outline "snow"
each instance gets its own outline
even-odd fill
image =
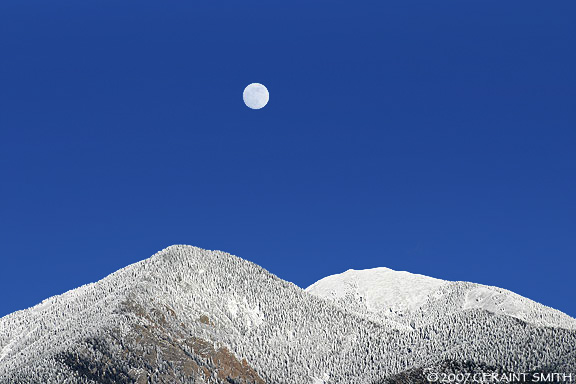
[[[228,311],[232,316],[233,319],[242,318],[245,324],[248,328],[257,327],[264,323],[264,315],[257,305],[251,305],[244,296],[240,302],[233,298],[228,299],[227,306]]]
[[[428,296],[439,288],[448,282],[425,276],[381,267],[367,270],[355,270],[351,269],[341,274],[329,276],[320,280],[305,290],[317,296],[336,298],[342,298],[347,295],[354,295],[364,304],[369,312],[380,312],[388,309],[413,312],[425,303]]]
[[[382,267],[363,270],[349,270],[343,273],[326,277],[308,287],[306,291],[315,296],[329,300],[347,309],[363,315],[370,320],[392,320],[407,325],[422,324],[435,320],[442,314],[448,314],[477,309],[484,310],[494,314],[512,316],[539,326],[558,327],[576,330],[576,320],[558,311],[501,288],[466,282],[453,282]]]
[[[329,380],[330,379],[329,374],[324,372],[321,376],[322,377],[314,377],[316,376],[311,377],[312,381],[312,384],[327,384]]]
[[[235,299],[231,298],[230,300],[229,298],[227,305],[227,309],[234,319],[235,318],[238,316],[238,310],[239,312],[238,305],[238,304]]]
[[[576,321],[566,315],[503,289],[462,282],[452,282],[384,268],[360,271],[351,270],[322,279],[305,291],[271,274],[255,264],[219,251],[208,251],[188,246],[172,246],[143,261],[124,268],[100,281],[46,300],[38,306],[0,318],[0,382],[33,382],[60,383],[57,379],[70,373],[53,358],[62,351],[86,353],[84,340],[109,337],[106,330],[113,330],[123,337],[139,325],[154,329],[159,325],[180,341],[193,336],[214,343],[214,350],[224,345],[240,360],[244,358],[268,382],[302,383],[348,383],[371,384],[390,374],[431,363],[437,359],[465,355],[488,364],[507,361],[513,369],[521,371],[536,364],[556,362],[564,357],[576,342],[576,332],[568,331]],[[542,354],[535,355],[523,348],[528,341]],[[530,321],[532,325],[513,321],[507,315]],[[14,381],[23,371],[28,381]],[[199,320],[203,315],[209,318],[208,324]],[[507,340],[506,348],[500,346],[503,339]],[[494,316],[486,311],[495,312],[502,316]]]
[[[13,338],[0,352],[0,362],[11,353],[12,353],[14,348],[20,341],[24,340],[28,337],[39,328],[37,326],[29,331],[23,333]]]

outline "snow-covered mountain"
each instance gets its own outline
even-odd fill
[[[557,327],[576,330],[576,320],[561,312],[523,297],[505,289],[462,281],[452,282],[412,273],[384,268],[375,268],[364,270],[349,270],[343,273],[326,277],[306,288],[307,292],[330,301],[348,310],[375,321],[393,321],[413,327],[428,323],[448,315],[468,310],[476,309],[485,310],[494,314],[514,317],[537,326]]]
[[[315,383],[370,384],[424,380],[424,371],[430,368],[440,372],[528,372],[533,371],[576,372],[576,332],[571,318],[512,294],[517,312],[495,311],[488,305],[473,306],[476,296],[465,293],[474,290],[464,283],[459,289],[452,289],[450,283],[414,275],[379,288],[376,282],[386,278],[377,273],[372,284],[365,286],[349,276],[341,281],[351,281],[353,289],[331,277],[316,283],[308,292],[273,275],[255,264],[223,252],[202,250],[191,246],[178,245],[169,247],[149,258],[120,270],[100,281],[48,299],[37,306],[0,318],[0,383],[139,383],[275,383],[298,384]],[[435,302],[429,298],[442,291],[445,298]],[[397,315],[381,315],[392,307]],[[399,311],[404,311],[412,320],[405,321]],[[337,300],[349,296],[359,300]]]

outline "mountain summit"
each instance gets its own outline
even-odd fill
[[[150,258],[124,268],[99,281],[48,299],[34,307],[0,318],[0,383],[111,383],[277,383],[296,384],[424,382],[427,370],[438,372],[576,372],[574,319],[505,290],[468,283],[454,283],[386,269],[351,271],[324,279],[305,290],[282,280],[253,263],[220,251],[209,251],[185,245],[175,245],[162,250]]]
[[[537,326],[555,327],[576,330],[576,320],[561,312],[523,297],[505,289],[462,281],[452,282],[403,271],[396,271],[386,268],[376,268],[364,270],[349,270],[343,273],[326,277],[306,288],[307,292],[330,301],[346,309],[376,321],[392,320],[405,325],[414,324],[422,325],[445,316],[473,309],[484,310],[496,315],[507,315]]]

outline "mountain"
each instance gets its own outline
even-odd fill
[[[34,307],[0,318],[0,383],[91,383],[246,383],[327,384],[415,382],[429,369],[445,372],[467,369],[477,372],[528,372],[533,371],[576,372],[574,319],[511,293],[517,312],[495,311],[487,304],[473,306],[461,297],[476,299],[467,293],[468,285],[452,289],[450,283],[416,276],[414,281],[398,278],[396,283],[379,285],[385,278],[377,273],[366,272],[375,280],[364,288],[361,281],[349,286],[335,277],[323,279],[306,291],[245,260],[220,251],[209,251],[185,245],[176,245],[167,248],[147,259],[124,268],[99,281],[48,299]],[[354,282],[353,273],[346,272],[340,280]],[[445,294],[436,302],[431,299],[439,290]],[[395,315],[383,315],[393,305]]]
[[[401,271],[396,271],[386,268],[376,268],[358,271],[351,269],[343,273],[326,277],[308,287],[306,291],[313,295],[330,301],[345,309],[377,322],[392,321],[408,326],[417,327],[439,320],[447,315],[451,315],[474,309],[484,310],[497,315],[507,315],[537,326],[562,328],[576,330],[576,320],[559,311],[543,305],[501,288],[461,281],[453,282]]]

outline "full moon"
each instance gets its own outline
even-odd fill
[[[244,89],[243,96],[244,103],[251,109],[260,109],[264,107],[268,103],[269,99],[269,94],[267,89],[264,85],[257,83],[250,84]]]

